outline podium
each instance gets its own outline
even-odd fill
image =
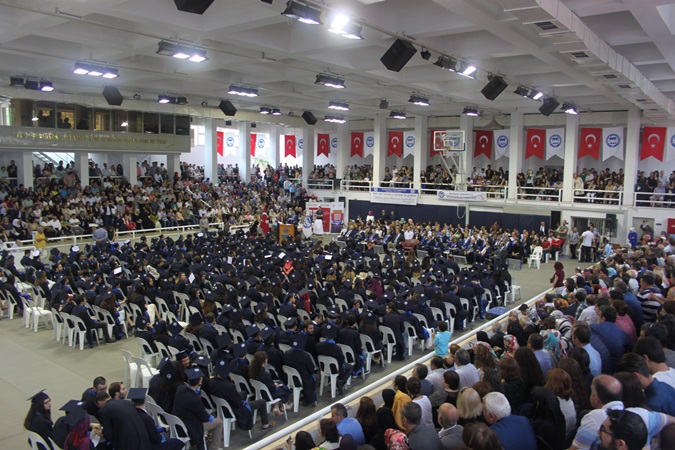
[[[294,241],[295,237],[295,225],[291,224],[279,224],[278,229],[279,236],[278,236],[280,244],[286,241]]]

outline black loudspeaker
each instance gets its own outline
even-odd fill
[[[231,102],[227,100],[222,100],[219,104],[219,109],[227,116],[235,116],[237,110]]]
[[[381,61],[388,70],[399,72],[407,63],[418,50],[409,42],[397,39],[380,59]]]
[[[543,102],[542,106],[539,109],[540,113],[544,115],[544,116],[548,116],[556,110],[560,104],[556,99],[552,98],[546,98]]]
[[[605,224],[606,228],[610,231],[614,231],[616,229],[617,225],[617,218],[616,214],[608,214],[606,215]]]
[[[105,86],[102,94],[106,100],[109,105],[121,106],[124,99],[117,87],[111,86]]]
[[[485,98],[489,100],[494,101],[505,89],[508,85],[502,77],[498,76],[491,76],[488,83],[481,91]]]
[[[179,11],[203,15],[206,10],[210,7],[214,0],[174,0],[175,5]]]
[[[302,117],[305,121],[306,123],[310,125],[314,125],[316,124],[318,120],[317,119],[312,112],[308,111],[304,111],[302,115]]]

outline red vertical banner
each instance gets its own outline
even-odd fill
[[[666,140],[666,127],[644,127],[642,137],[641,153],[640,160],[643,160],[652,157],[663,163]]]
[[[596,160],[599,159],[603,133],[602,132],[602,128],[581,128],[580,141],[578,155],[578,159],[581,159],[582,157],[589,156]]]
[[[251,133],[250,136],[250,151],[251,157],[255,157],[255,153],[257,144],[257,134],[253,133]]]
[[[479,155],[484,154],[489,159],[491,159],[491,156],[493,144],[493,131],[489,130],[476,130],[476,134],[474,152],[474,157],[478,157]]]
[[[285,138],[284,154],[287,158],[287,156],[291,156],[296,157],[296,136],[292,135],[286,135]]]
[[[224,132],[217,131],[217,153],[221,156],[223,156],[224,152]]]
[[[390,131],[388,134],[388,147],[387,156],[395,155],[401,157],[402,157],[403,132],[399,131]]]
[[[350,157],[355,156],[363,157],[364,136],[364,132],[351,132],[351,138]]]
[[[527,130],[525,159],[535,156],[543,160],[545,155],[546,143],[546,129],[533,129],[531,128]]]
[[[330,136],[327,134],[317,134],[317,156],[324,154],[328,158],[330,151]]]

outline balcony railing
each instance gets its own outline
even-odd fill
[[[541,201],[560,202],[562,199],[562,189],[558,188],[538,187],[518,187],[517,198],[519,200]]]
[[[675,194],[669,193],[640,192],[639,192],[634,192],[634,205],[638,207],[672,208],[675,208]]]
[[[344,191],[368,191],[373,185],[373,181],[355,180],[345,180],[343,179],[340,184],[340,189]]]
[[[573,191],[573,201],[576,203],[603,204],[618,206],[623,205],[623,191],[582,189],[584,190],[577,190]]]

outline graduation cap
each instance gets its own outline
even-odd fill
[[[182,325],[176,321],[173,321],[168,327],[169,330],[173,336],[176,336],[181,333],[183,329]]]
[[[203,319],[200,313],[198,312],[191,314],[189,317],[189,323],[193,326],[197,326],[203,323]]]
[[[189,357],[189,355],[188,351],[184,350],[180,350],[176,355],[176,360],[179,361],[183,360],[184,358]]]
[[[294,335],[291,343],[291,347],[298,350],[304,350],[306,343],[307,339],[306,335],[305,335],[301,333],[298,333]]]
[[[146,398],[147,388],[140,388],[130,388],[127,394],[127,398],[136,404],[140,404],[145,403]]]
[[[197,366],[207,368],[211,362],[211,360],[208,356],[202,355],[198,355],[193,361]]]
[[[265,304],[261,302],[262,303],[257,304],[254,309],[256,315],[259,315],[266,311],[266,306]]]
[[[222,378],[227,378],[231,370],[230,365],[229,363],[222,359],[214,366],[214,370],[216,374]]]
[[[78,252],[80,251],[80,247],[77,245],[75,245],[71,247],[71,252]]]
[[[378,305],[379,304],[375,301],[373,300],[369,300],[365,303],[365,307],[371,310],[375,309]]]
[[[59,410],[69,413],[73,410],[77,408],[83,409],[82,408],[84,403],[82,401],[74,400],[69,400],[67,403],[62,406]]]
[[[364,322],[367,324],[373,324],[377,323],[378,319],[376,315],[372,312],[368,312],[365,316],[364,318]]]
[[[189,368],[191,369],[186,369],[184,372],[190,384],[193,386],[197,385],[200,379],[204,377],[204,374],[201,369],[197,368]]]
[[[260,329],[256,326],[251,325],[245,327],[245,332],[246,338],[250,338],[254,336],[259,333]]]
[[[87,413],[84,409],[80,408],[75,408],[68,413],[65,417],[65,422],[71,429],[77,425],[85,419],[87,415]]]
[[[241,342],[234,345],[232,350],[234,357],[240,358],[246,355],[247,351],[246,344],[245,342]]]
[[[338,327],[334,325],[328,324],[322,330],[322,337],[333,340],[337,337],[338,331]]]
[[[290,317],[292,318],[289,318],[285,321],[284,326],[287,328],[291,328],[297,325],[297,319],[294,317]]]
[[[310,289],[303,288],[305,289],[300,290],[298,294],[298,296],[302,297],[312,291],[308,290]]]
[[[273,335],[274,335],[275,331],[273,328],[270,327],[266,327],[259,331],[260,337],[264,340],[266,340]]]
[[[248,307],[249,306],[251,302],[251,298],[247,296],[243,296],[239,301],[241,307],[244,308]]]
[[[338,310],[333,308],[332,308],[328,310],[328,317],[333,318],[338,318],[340,315]]]
[[[255,277],[256,276],[251,276],[248,280],[248,282],[250,286],[254,286],[260,282],[259,278]]]
[[[209,290],[207,290],[204,295],[206,300],[213,301],[215,301],[216,297],[216,292]]]
[[[144,315],[139,315],[136,320],[135,324],[136,328],[143,329],[145,329],[147,324],[148,324],[148,320],[146,319]]]
[[[406,300],[406,301],[403,302],[403,309],[406,311],[412,311],[413,307],[413,303]]]
[[[223,349],[230,346],[232,344],[232,340],[228,333],[224,333],[219,335],[216,339],[219,349]]]
[[[225,314],[230,312],[234,310],[233,309],[232,305],[228,304],[227,304],[222,307],[221,313]]]
[[[32,404],[37,405],[41,404],[43,402],[50,397],[45,393],[45,389],[42,389],[42,390],[27,399],[27,400],[31,401]]]

